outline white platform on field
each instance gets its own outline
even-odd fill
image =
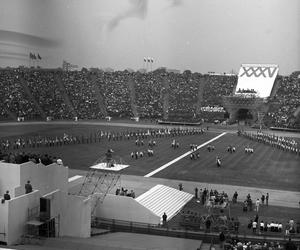
[[[169,220],[173,217],[193,198],[192,194],[182,191],[180,191],[177,189],[162,185],[157,185],[152,188],[135,199],[135,200],[158,216],[162,217],[164,211],[167,215],[167,220]]]
[[[114,163],[113,166],[114,167],[108,167],[108,164],[104,162],[102,163],[100,163],[90,167],[92,169],[100,170],[111,171],[119,171],[124,169],[128,167],[129,167],[129,165],[119,164]]]

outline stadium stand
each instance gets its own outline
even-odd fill
[[[201,120],[211,122],[217,120],[222,121],[226,119],[226,111],[216,112],[202,107],[222,108],[222,96],[233,94],[237,83],[237,76],[231,75],[203,75],[199,73],[193,73],[186,71],[181,74],[169,72],[161,69],[145,74],[138,72],[119,71],[111,72],[96,71],[90,72],[86,70],[65,72],[58,69],[54,70],[38,69],[1,69],[0,74],[0,96],[3,101],[0,105],[0,120],[17,120],[18,117],[22,117],[26,120],[45,119],[45,116],[54,119],[73,119],[77,117],[81,119],[102,119],[107,116],[129,118],[137,115],[142,119],[164,119],[189,122]],[[289,76],[278,76],[276,80],[278,84],[278,90],[270,100],[272,104],[264,119],[267,126],[299,128],[300,123],[294,114],[299,104],[300,90],[299,86],[300,80],[296,73]]]

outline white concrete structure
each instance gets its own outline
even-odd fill
[[[131,197],[125,196],[116,195],[108,194],[102,204],[96,208],[96,217],[100,217],[102,218],[119,220],[136,222],[148,224],[156,225],[160,224],[161,217],[157,215]]]
[[[2,200],[0,204],[0,242],[4,242],[8,245],[18,244],[29,237],[48,236],[68,236],[86,238],[91,236],[91,213],[95,212],[96,217],[144,223],[155,225],[160,224],[163,212],[168,213],[168,219],[172,218],[192,197],[192,195],[166,186],[158,185],[136,199],[126,196],[107,194],[103,203],[100,202],[94,209],[98,197],[96,193],[87,197],[68,194],[70,190],[81,186],[85,179],[84,176],[77,175],[73,177],[68,177],[69,168],[55,163],[47,166],[30,162],[22,164],[13,164],[0,162],[0,199]],[[29,179],[33,188],[32,192],[25,194],[25,185]],[[5,200],[1,198],[8,189],[11,196],[11,200]],[[44,236],[45,227],[48,234]]]
[[[47,223],[51,220],[55,226],[55,235],[63,236],[86,237],[90,237],[91,223],[91,203],[89,198],[68,195],[68,168],[54,163],[50,165],[46,166],[29,162],[22,164],[13,164],[0,162],[0,198],[8,190],[11,196],[11,200],[3,200],[0,205],[0,241],[10,245],[20,243],[25,236],[29,234],[28,229],[28,225],[35,226]],[[41,205],[42,200],[46,200],[49,207],[47,210],[47,219],[42,218]],[[25,194],[25,184],[29,179],[33,188],[33,192]]]

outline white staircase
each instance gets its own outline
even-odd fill
[[[157,185],[152,188],[135,199],[139,203],[161,218],[164,212],[167,214],[167,220],[169,220],[173,217],[193,198],[192,194],[177,190],[177,189],[162,185]]]

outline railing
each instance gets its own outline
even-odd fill
[[[175,237],[182,238],[195,239],[201,240],[206,243],[219,243],[219,232],[212,232],[204,230],[200,231],[194,231],[185,229],[181,229],[165,226],[158,225],[127,221],[111,219],[101,218],[97,217],[95,221],[94,227],[107,229],[113,232],[121,231],[122,232],[127,232],[148,234],[164,236]],[[296,244],[300,246],[300,234],[287,235],[279,235],[276,233],[266,233],[251,235],[249,230],[244,230],[240,230],[237,232],[227,232],[227,234],[244,242],[250,241],[263,243],[268,241],[285,242],[291,237]]]
[[[204,233],[200,234],[199,232],[195,232],[186,230],[180,230],[172,228],[165,226],[150,224],[135,222],[126,221],[120,220],[110,219],[96,218],[97,223],[93,225],[94,227],[107,229],[113,232],[121,231],[122,232],[126,232],[139,233],[155,235],[174,237],[182,238],[195,239],[200,239],[206,242],[211,242],[212,235],[218,239],[218,233],[209,233],[211,234]]]

